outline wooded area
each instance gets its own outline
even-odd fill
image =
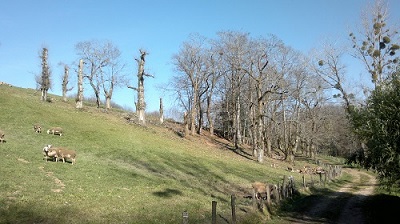
[[[356,144],[341,137],[350,135],[345,114],[341,105],[331,100],[331,88],[318,72],[320,68],[305,56],[286,45],[276,37],[272,35],[267,38],[253,38],[247,33],[229,31],[218,33],[218,40],[209,40],[198,35],[193,36],[183,44],[180,52],[173,57],[174,62],[179,73],[174,77],[172,84],[181,105],[189,114],[189,119],[191,134],[201,134],[203,127],[233,141],[237,149],[242,144],[251,145],[259,162],[263,162],[264,152],[269,156],[278,156],[293,162],[295,153],[300,150],[311,157],[316,153],[322,151],[335,155],[343,155],[346,148],[350,149],[349,144]]]
[[[172,89],[178,97],[179,103],[187,114],[186,119],[192,135],[201,134],[203,127],[233,141],[237,150],[243,144],[249,144],[253,149],[253,154],[259,162],[263,161],[264,155],[281,158],[292,162],[299,151],[311,157],[320,152],[336,156],[349,156],[361,150],[367,151],[361,154],[367,158],[368,149],[364,143],[369,140],[354,131],[354,122],[356,111],[365,106],[365,99],[373,95],[374,91],[392,86],[391,81],[398,79],[396,73],[399,69],[399,62],[397,54],[399,37],[397,29],[389,26],[388,6],[383,1],[376,1],[374,5],[366,11],[362,20],[363,27],[360,31],[349,34],[349,41],[352,45],[352,49],[341,47],[336,42],[326,42],[306,55],[293,49],[274,35],[255,38],[244,32],[226,31],[217,33],[217,38],[211,39],[195,34],[183,43],[179,52],[173,56],[173,61],[178,72],[171,81]],[[349,54],[360,60],[370,75],[374,87],[363,86],[357,90],[354,85],[348,88],[346,66],[343,60],[345,54]]]

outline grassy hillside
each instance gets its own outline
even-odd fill
[[[75,109],[73,102],[65,103],[60,100],[50,103],[39,101],[39,93],[34,90],[4,86],[0,87],[0,129],[6,133],[6,143],[0,145],[0,223],[181,223],[183,211],[188,211],[190,223],[211,223],[211,201],[217,201],[218,219],[230,221],[230,195],[234,193],[240,195],[249,190],[252,182],[257,181],[276,183],[285,175],[291,175],[283,168],[285,164],[279,164],[280,168],[271,168],[271,162],[277,162],[268,160],[263,164],[259,164],[242,154],[233,152],[223,144],[229,144],[220,139],[197,138],[183,139],[165,127],[150,125],[146,127],[127,123],[118,111],[106,113],[95,108],[87,107],[82,110]],[[76,164],[57,162],[43,161],[42,148],[47,144],[65,147],[76,150],[78,155]],[[238,196],[237,215],[241,224],[251,216],[251,201]],[[66,133],[62,137],[49,135],[44,132],[52,126],[61,126]],[[34,123],[40,123],[45,130],[40,134],[33,132]],[[294,176],[300,182],[300,176]]]

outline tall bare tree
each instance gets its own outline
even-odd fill
[[[225,72],[222,78],[224,89],[225,107],[223,113],[227,115],[228,124],[232,124],[229,129],[229,135],[232,135],[235,148],[238,149],[240,144],[242,144],[242,134],[245,129],[242,118],[243,114],[243,99],[245,98],[245,94],[242,90],[246,81],[246,70],[248,70],[251,65],[249,58],[250,41],[249,34],[238,32],[229,31],[225,32],[219,32],[218,35],[219,51],[224,52],[222,56],[223,64]]]
[[[201,87],[204,83],[204,72],[203,74],[204,63],[203,46],[206,38],[197,35],[196,36],[192,36],[190,41],[184,42],[179,53],[173,56],[173,61],[175,65],[177,70],[183,75],[183,79],[187,80],[187,90],[190,94],[188,109],[189,109],[189,115],[190,131],[193,136],[196,132],[196,120],[200,103],[199,100]],[[202,124],[198,124],[199,126]]]
[[[62,93],[63,101],[66,102],[67,102],[67,92],[71,91],[74,88],[72,87],[68,88],[69,80],[69,69],[68,65],[64,64],[64,73],[62,77]]]
[[[41,61],[41,67],[42,69],[41,74],[40,76],[36,76],[35,78],[40,90],[41,90],[41,99],[42,101],[46,101],[47,99],[47,95],[48,91],[51,87],[51,71],[48,62],[48,49],[44,47],[42,50],[40,57]]]
[[[215,92],[217,88],[218,82],[222,76],[224,72],[224,71],[221,70],[221,57],[224,53],[220,51],[215,52],[211,51],[211,56],[207,57],[206,64],[206,71],[208,74],[206,79],[205,80],[207,88],[206,95],[206,113],[210,134],[211,136],[214,135],[214,125],[215,115],[213,116],[215,113],[214,103]]]
[[[146,123],[145,114],[146,105],[144,93],[144,78],[145,76],[152,77],[154,77],[153,76],[146,73],[144,68],[145,64],[145,58],[148,54],[145,50],[139,49],[140,54],[140,58],[139,59],[135,59],[138,65],[138,70],[137,74],[138,82],[138,86],[137,88],[130,86],[127,87],[133,89],[137,91],[138,97],[137,102],[135,102],[136,108],[136,112],[138,116],[139,120],[139,123],[144,125]]]

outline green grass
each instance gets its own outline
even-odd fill
[[[230,220],[230,194],[243,194],[253,181],[278,182],[287,172],[283,169],[271,169],[268,161],[263,165],[243,157],[225,148],[217,147],[195,138],[183,139],[165,127],[150,125],[146,127],[127,123],[122,117],[120,109],[106,113],[101,110],[88,106],[82,110],[74,109],[74,102],[62,103],[60,97],[52,96],[57,99],[54,103],[41,102],[39,93],[34,90],[0,86],[0,102],[1,108],[0,127],[6,134],[6,143],[0,145],[0,223],[180,223],[182,211],[188,211],[190,223],[209,223],[211,219],[211,201],[218,201],[218,219]],[[76,164],[48,162],[43,161],[42,148],[47,144],[65,147],[76,150],[78,154]],[[244,222],[251,214],[251,203],[248,199],[238,198],[238,219]],[[46,129],[55,126],[63,127],[65,133],[62,137],[45,134]],[[34,123],[40,123],[45,130],[40,134],[33,132]]]
[[[189,211],[189,223],[211,223],[211,202],[217,201],[217,219],[219,224],[231,221],[230,200],[231,193],[237,195],[237,223],[266,223],[266,215],[253,210],[251,201],[242,197],[250,192],[251,183],[255,181],[277,184],[285,176],[293,175],[297,186],[301,186],[302,174],[286,172],[287,163],[266,158],[265,164],[259,164],[242,153],[231,151],[230,143],[223,140],[197,137],[182,138],[168,128],[158,125],[141,126],[127,123],[123,117],[124,110],[116,109],[106,112],[87,103],[85,108],[81,110],[75,109],[73,100],[67,103],[61,101],[60,96],[51,96],[57,100],[52,103],[40,102],[40,93],[35,90],[4,86],[0,86],[0,129],[6,133],[6,143],[0,144],[0,223],[182,223],[182,211]],[[342,186],[352,181],[349,175],[344,174],[324,187],[320,186],[301,191],[300,195],[279,206],[273,208],[270,223],[287,223],[281,216],[304,213],[317,200],[328,194],[336,191]],[[398,195],[391,195],[382,190],[375,196],[369,197],[364,208],[372,223],[392,216],[399,204]],[[66,147],[77,151],[77,164],[43,161],[42,148],[48,144]],[[345,194],[342,201],[337,202],[323,218],[333,220],[347,199]],[[296,169],[306,165],[315,166],[315,160],[303,156],[296,158]],[[65,133],[62,137],[45,134],[46,129],[55,126],[63,127]],[[331,157],[320,157],[321,162],[333,164],[343,164],[343,159]],[[34,123],[40,123],[44,129],[42,134],[35,133],[32,128]],[[387,212],[379,212],[387,206],[394,209]],[[368,176],[361,176],[361,182],[365,182]],[[271,168],[272,163],[276,164],[278,168]]]

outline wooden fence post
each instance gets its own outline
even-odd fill
[[[290,176],[289,181],[289,186],[288,193],[290,198],[292,198],[294,193],[295,184],[294,181],[294,177],[292,176]]]
[[[284,200],[287,196],[287,192],[286,179],[286,175],[283,176],[282,189],[282,197]]]
[[[305,188],[306,188],[305,176],[303,173],[302,180],[304,189]]]
[[[279,181],[278,183],[274,192],[274,193],[276,196],[276,201],[278,204],[281,198],[281,193]]]
[[[313,176],[310,172],[309,176],[310,174],[311,182],[311,186],[314,186],[314,181]]]
[[[265,185],[267,186],[266,190],[267,198],[267,205],[269,206],[271,203],[271,185],[269,184]]]
[[[216,201],[212,201],[212,224],[216,224],[216,211],[217,203]]]
[[[232,217],[232,224],[236,224],[236,207],[235,202],[236,198],[235,195],[231,195],[231,201]]]
[[[252,200],[253,204],[253,208],[256,209],[257,207],[257,198],[256,191],[253,187]]]
[[[188,220],[188,212],[186,211],[185,210],[182,214],[182,219],[183,217],[182,224],[188,224],[189,223]]]
[[[317,173],[319,174],[319,186],[321,186],[322,182],[322,173],[321,172]]]

